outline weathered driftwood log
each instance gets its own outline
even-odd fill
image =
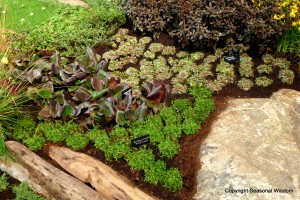
[[[50,199],[65,200],[102,200],[106,199],[104,195],[103,198],[99,193],[86,185],[77,179],[69,175],[53,166],[41,158],[21,144],[17,142],[13,141],[6,142],[6,146],[13,154],[15,159],[8,159],[6,163],[0,160],[0,164],[1,170],[6,171],[10,175],[15,178],[21,181],[26,181],[37,192],[42,194],[46,197]]]
[[[49,156],[58,163],[62,167],[71,174],[79,179],[84,182],[89,183],[102,195],[107,195],[108,200],[112,199],[125,200],[154,200],[155,198],[147,194],[131,184],[128,180],[106,165],[90,156],[81,153],[75,152],[67,148],[61,147],[51,146],[49,149]]]

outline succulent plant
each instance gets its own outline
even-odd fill
[[[295,76],[293,71],[288,69],[281,69],[279,72],[278,77],[281,81],[282,83],[287,84],[292,84],[294,80],[294,78]]]
[[[108,69],[112,71],[119,70],[119,69],[123,69],[124,66],[123,65],[119,60],[111,60],[109,63]]]
[[[189,56],[189,53],[185,51],[181,51],[177,53],[176,54],[177,58],[185,58]]]
[[[222,84],[216,80],[212,81],[208,81],[206,84],[206,87],[212,92],[218,92],[222,90]]]
[[[216,68],[217,76],[217,80],[219,80],[219,82],[225,85],[229,83],[233,83],[235,79],[236,75],[235,77],[234,65],[230,64],[226,62],[223,61],[219,63]]]
[[[135,78],[139,77],[140,71],[139,70],[132,67],[130,67],[126,69],[126,74],[127,72],[128,76],[133,77],[137,77]]]
[[[142,56],[145,50],[145,47],[147,47],[143,44],[136,44],[134,47],[134,49],[132,53],[130,54],[133,56],[138,57]]]
[[[129,29],[123,28],[121,28],[118,30],[118,34],[123,35],[127,35],[129,33]]]
[[[270,74],[274,71],[273,70],[272,66],[266,64],[262,64],[257,67],[257,71],[261,74],[263,73]]]
[[[239,80],[237,84],[237,86],[241,89],[245,91],[249,91],[254,85],[253,81],[250,81],[252,80],[245,78],[243,78]]]
[[[204,80],[202,76],[200,74],[196,73],[192,75],[188,78],[188,81],[187,81],[190,86],[191,87],[198,86],[202,86],[204,82]]]
[[[160,56],[156,59],[154,61],[153,59],[153,64],[155,68],[157,68],[161,66],[166,66],[167,62],[164,57]]]
[[[266,87],[272,84],[273,84],[273,80],[265,76],[261,76],[263,77],[257,77],[255,80],[255,84],[259,86]]]
[[[114,42],[115,41],[119,43],[122,43],[120,42],[125,41],[125,39],[124,35],[123,35],[119,33],[115,34],[112,38]]]
[[[103,59],[112,60],[114,60],[120,57],[119,53],[113,50],[108,50],[110,51],[105,52],[102,56]]]
[[[283,58],[285,59],[280,58],[276,58],[273,62],[272,64],[274,65],[272,66],[276,66],[280,68],[281,69],[289,69],[290,65],[290,63],[287,59]]]
[[[209,76],[211,76],[212,78],[213,74],[211,71],[205,70],[203,72],[202,70],[199,74],[200,78],[201,76],[203,80],[204,79]]]
[[[190,54],[190,58],[194,61],[199,60],[204,58],[204,54],[201,52],[195,52]]]
[[[139,43],[144,45],[149,43],[153,40],[152,39],[151,37],[143,37],[139,39]]]
[[[252,61],[253,60],[245,60],[240,62],[240,66],[238,70],[239,70],[240,75],[246,77],[252,77],[254,76],[253,65],[254,65]]]
[[[265,64],[272,64],[274,61],[275,60],[273,56],[269,54],[266,54],[262,56],[262,59]]]
[[[174,59],[173,57],[169,57],[168,59],[168,63],[171,67],[172,66],[178,65],[179,61],[178,59]]]
[[[187,86],[179,83],[178,83],[174,85],[173,84],[172,92],[170,93],[179,94],[186,94],[188,90]]]
[[[181,81],[184,81],[176,76],[177,77],[173,77],[171,80],[171,83],[174,85],[180,83],[184,83]]]
[[[176,47],[174,46],[165,46],[163,50],[162,51],[162,55],[175,55],[176,53]]]
[[[156,55],[154,54],[156,53],[148,50],[145,52],[144,53],[145,58],[148,58],[153,60],[153,58],[154,60]]]
[[[134,54],[135,50],[135,45],[132,44],[126,41],[126,42],[120,44],[117,50],[116,51],[118,55],[127,56],[133,54]],[[106,54],[105,52],[104,54]]]
[[[220,49],[216,49],[215,54],[214,54],[217,58],[221,58],[223,56],[224,52]]]
[[[190,75],[188,71],[184,70],[182,70],[178,73],[177,77],[181,80],[182,80],[182,82],[186,80],[189,76]]]
[[[203,62],[206,63],[211,63],[215,62],[218,58],[217,56],[213,55],[209,55],[205,58],[204,58]]]
[[[147,48],[153,53],[155,53],[163,51],[163,50],[165,47],[163,44],[159,43],[151,43],[149,47]]]
[[[138,42],[136,37],[135,36],[125,35],[125,38],[128,43],[133,45],[137,45]]]

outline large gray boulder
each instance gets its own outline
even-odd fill
[[[282,89],[267,99],[260,98],[256,99],[239,99],[229,100],[227,109],[220,114],[214,123],[210,133],[203,143],[200,150],[200,157],[202,166],[198,173],[198,182],[197,193],[194,198],[198,200],[231,199],[256,199],[261,200],[268,199],[272,200],[277,199],[293,200],[300,199],[300,92],[286,89]],[[277,189],[282,189],[279,193]]]

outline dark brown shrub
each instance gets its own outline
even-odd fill
[[[178,40],[183,46],[189,45],[193,45],[204,48],[210,47],[215,48],[228,46],[228,41],[233,41],[237,47],[242,46],[237,44],[251,45],[252,48],[263,47],[273,48],[276,40],[289,26],[288,24],[283,25],[274,20],[274,14],[281,14],[281,10],[277,6],[279,0],[264,0],[260,6],[256,5],[250,0],[183,0],[127,0],[125,4],[124,8],[129,18],[133,23],[134,29],[143,32],[148,32],[152,33],[161,32],[166,32],[171,36]]]

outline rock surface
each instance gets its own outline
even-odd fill
[[[130,181],[123,177],[115,171],[108,166],[101,162],[85,154],[76,152],[64,147],[51,146],[49,149],[49,156],[54,160],[62,167],[71,174],[80,180],[86,183],[90,183],[104,198],[106,200],[155,200],[155,198],[149,195],[130,183]]]
[[[222,112],[212,126],[211,132],[203,142],[200,151],[200,157],[202,166],[198,173],[198,182],[197,193],[194,198],[198,200],[203,200],[226,199],[230,200],[241,199],[254,199],[263,200],[268,199],[272,200],[277,199],[293,200],[300,199],[300,92],[286,89],[283,89],[273,94],[269,99],[239,99],[229,100],[227,109]],[[274,189],[285,189],[285,192],[277,193]]]
[[[68,4],[81,6],[86,7],[88,7],[88,4],[80,0],[59,0],[59,2]]]
[[[69,175],[53,166],[45,161],[34,153],[32,152],[23,145],[17,142],[13,141],[7,141],[6,144],[7,149],[13,153],[15,159],[8,159],[7,162],[3,162],[0,158],[0,168],[2,171],[6,171],[9,175],[22,182],[25,181],[32,187],[34,191],[43,195],[49,199],[62,200],[107,200],[96,191],[86,185],[77,179]]]

